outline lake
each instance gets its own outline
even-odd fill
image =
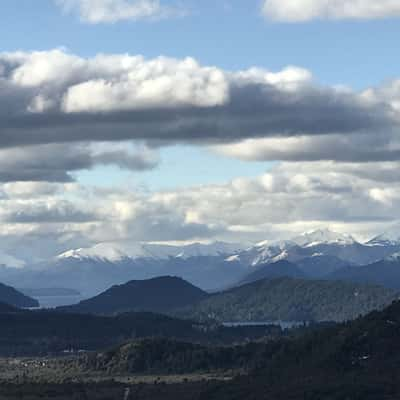
[[[41,309],[42,308],[54,308],[56,307],[70,305],[79,303],[79,302],[85,298],[84,296],[80,295],[73,295],[71,296],[38,296],[34,297],[35,299],[39,301]]]
[[[249,326],[265,326],[274,325],[279,326],[283,329],[289,329],[299,327],[305,325],[303,324],[308,324],[308,322],[292,321],[256,321],[252,322],[245,321],[241,322],[226,322],[222,324],[223,326],[228,327],[242,327]]]

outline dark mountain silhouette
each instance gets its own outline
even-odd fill
[[[131,281],[125,284],[114,286],[95,297],[82,301],[78,304],[59,308],[59,310],[77,313],[89,313],[107,315],[116,314],[124,312],[137,311],[166,312],[173,309],[187,306],[197,302],[207,297],[207,293],[180,278],[167,276],[152,279]]]
[[[379,285],[396,290],[400,290],[400,259],[394,258],[380,261],[369,265],[356,267],[344,268],[333,273],[328,276],[329,279],[333,279],[354,282],[366,283]]]
[[[39,302],[36,300],[27,296],[10,286],[5,285],[0,283],[0,302],[11,305],[18,308],[30,308],[39,307]]]
[[[352,265],[351,263],[340,259],[340,258],[330,255],[315,255],[310,257],[309,257],[296,261],[296,264],[299,268],[307,277],[319,279],[329,275],[334,272],[338,270]]]
[[[265,264],[255,267],[253,272],[244,277],[239,283],[240,285],[253,282],[264,279],[274,279],[282,277],[299,278],[304,278],[305,274],[298,266],[285,260],[281,260],[274,263]]]

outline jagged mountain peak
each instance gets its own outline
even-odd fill
[[[222,242],[215,242],[206,244],[202,243],[194,243],[181,246],[175,246],[171,245],[124,242],[107,242],[100,243],[88,248],[80,248],[67,251],[57,256],[58,260],[66,259],[70,258],[82,260],[87,259],[93,259],[103,261],[117,262],[126,259],[148,258],[155,259],[166,259],[173,257],[185,259],[190,257],[228,255],[236,251],[240,250],[240,245]]]
[[[113,261],[119,261],[125,258],[129,258],[141,256],[145,256],[145,249],[140,245],[136,245],[135,247],[131,247],[129,252],[119,244],[115,243],[100,243],[91,247],[74,249],[65,252],[56,257],[59,259],[64,259],[68,258],[81,259],[93,259]]]
[[[333,231],[328,228],[305,232],[291,240],[300,246],[311,246],[321,244],[330,244],[335,243],[343,245],[350,245],[356,243],[356,241],[351,235],[339,233]]]
[[[367,244],[372,245],[400,245],[400,223],[397,223],[383,233],[377,236],[370,240]]]

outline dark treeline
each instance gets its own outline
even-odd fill
[[[164,337],[192,342],[216,345],[247,341],[262,338],[270,338],[282,335],[282,330],[276,326],[265,326],[230,328],[216,325],[201,324],[188,320],[182,320],[168,316],[149,313],[126,313],[112,317],[78,314],[63,313],[52,311],[18,311],[14,312],[0,312],[0,356],[42,356],[50,354],[58,354],[64,351],[75,350],[93,351],[104,349],[136,338],[157,337]]]

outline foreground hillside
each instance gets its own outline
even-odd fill
[[[316,281],[287,278],[279,278],[270,280],[261,280],[222,292],[213,295],[190,307],[177,313],[178,315],[200,320],[214,319],[220,322],[269,321],[341,321],[350,320],[376,309],[381,309],[398,297],[395,291],[381,287],[333,281]]]
[[[7,381],[0,384],[0,399],[14,400],[24,398],[35,400],[46,398],[57,400],[71,399],[110,400],[125,398],[139,400],[168,400],[173,399],[194,400],[397,400],[400,395],[400,372],[398,368],[400,361],[400,302],[396,302],[383,311],[375,312],[351,322],[323,329],[310,330],[302,336],[287,337],[267,342],[260,342],[234,347],[209,347],[193,344],[160,339],[149,339],[131,342],[102,353],[84,355],[78,363],[87,371],[96,371],[104,373],[108,380],[101,379],[101,375],[97,375],[98,381],[81,379],[77,384],[61,378],[57,384],[42,380],[34,382],[27,380]],[[216,375],[214,380],[201,375],[194,382],[182,376],[179,383],[172,376],[169,382],[167,377],[160,378],[159,373],[185,372],[208,369],[214,371],[238,368],[241,373],[228,382],[224,381],[224,375]],[[133,374],[153,373],[145,383],[138,383]],[[109,380],[115,376],[119,376],[119,380]]]
[[[260,343],[238,346],[211,347],[194,343],[181,342],[163,338],[152,338],[129,342],[105,352],[87,354],[79,360],[79,366],[84,371],[98,371],[116,375],[149,374],[185,374],[211,372],[227,370],[246,371],[260,363],[258,356],[267,345]]]
[[[9,306],[4,306],[4,311],[0,303],[0,356],[6,357],[21,356],[37,356],[58,355],[66,351],[70,352],[102,350],[132,340],[159,337],[195,342],[218,344],[226,344],[272,336],[280,336],[283,332],[278,326],[266,326],[233,328],[197,323],[190,321],[152,313],[127,313],[114,316],[102,316],[82,314],[73,314],[54,311],[31,311],[17,310]]]
[[[183,321],[165,316],[148,313],[139,313],[125,314],[115,317],[105,317],[90,315],[80,315],[46,311],[21,311],[16,313],[8,311],[0,313],[0,355],[5,356],[57,354],[66,350],[94,350],[108,347],[133,338],[160,336],[173,337],[191,340],[197,340],[203,336],[191,321]]]
[[[238,379],[228,385],[220,385],[219,389],[214,388],[203,395],[210,400],[253,400],[264,399],[273,400],[277,399],[304,400],[342,400],[346,399],[359,400],[394,400],[400,398],[400,373],[398,367],[400,363],[400,303],[396,302],[382,312],[374,312],[351,323],[330,329],[315,332],[293,341],[282,342],[272,356],[266,359],[266,364],[249,376]]]

